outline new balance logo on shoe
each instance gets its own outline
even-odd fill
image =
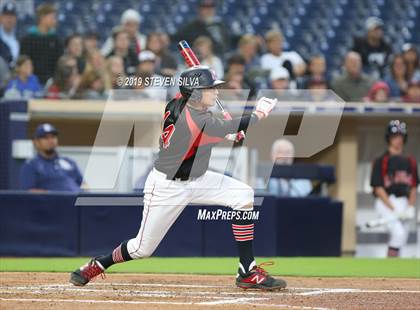
[[[251,281],[255,281],[257,284],[261,284],[265,279],[265,277],[257,274],[255,275],[253,275],[255,276],[251,278]]]

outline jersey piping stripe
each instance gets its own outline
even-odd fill
[[[196,124],[192,118],[191,114],[187,107],[185,107],[185,113],[187,124],[191,134],[189,145],[187,151],[183,157],[183,161],[191,157],[195,154],[197,148],[202,145],[211,144],[215,144],[223,140],[224,138],[210,136],[205,134]]]
[[[412,174],[411,172],[412,178],[412,187],[417,187],[417,182],[418,178],[417,173],[417,167],[415,159],[411,156],[408,156],[409,161],[411,165]]]

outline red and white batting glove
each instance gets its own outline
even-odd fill
[[[260,112],[264,114],[264,117],[267,117],[272,110],[274,108],[278,101],[275,97],[275,99],[271,99],[266,97],[263,97],[259,99],[256,105],[256,111]]]
[[[230,141],[238,142],[240,141],[246,137],[244,131],[240,131],[240,132],[232,134],[229,134],[225,136],[225,140],[226,139]]]

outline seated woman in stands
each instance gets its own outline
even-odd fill
[[[53,79],[48,80],[46,86],[47,91],[46,98],[51,99],[69,99],[73,97],[78,86],[80,82],[80,76],[77,70],[77,63],[75,59],[71,57],[67,56],[62,56],[59,60],[57,66],[55,74]]]
[[[101,75],[98,71],[93,70],[85,72],[82,76],[80,84],[78,88],[74,97],[76,99],[88,99],[101,100],[105,100],[107,97],[104,86],[104,81]]]

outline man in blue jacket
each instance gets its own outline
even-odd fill
[[[38,126],[35,132],[33,143],[38,152],[36,156],[26,162],[22,168],[20,178],[21,189],[33,191],[60,191],[79,192],[83,179],[77,164],[70,158],[60,156],[56,150],[58,143],[58,132],[56,128],[50,124],[45,123]]]

